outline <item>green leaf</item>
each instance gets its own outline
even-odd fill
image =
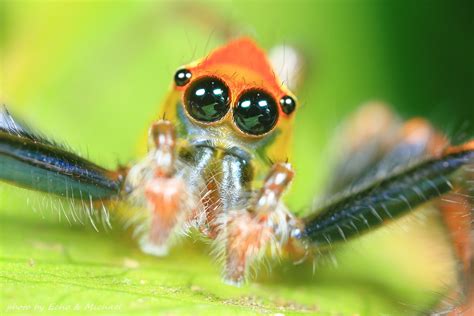
[[[241,288],[225,285],[220,279],[220,267],[209,255],[209,246],[189,238],[174,249],[168,258],[156,258],[142,254],[120,223],[115,222],[113,230],[96,232],[89,226],[67,221],[58,208],[49,206],[59,201],[43,196],[39,197],[14,188],[2,187],[2,212],[0,274],[2,285],[1,310],[19,313],[29,314],[31,310],[54,309],[58,314],[93,313],[100,311],[107,313],[147,314],[156,311],[180,315],[217,313],[223,315],[263,313],[293,315],[316,313],[323,315],[348,314],[370,315],[381,313],[404,315],[408,309],[403,304],[410,304],[422,310],[434,303],[438,297],[428,290],[436,286],[436,282],[417,273],[412,274],[403,269],[418,271],[434,258],[427,257],[424,262],[404,266],[403,261],[396,262],[398,248],[392,237],[406,239],[406,233],[392,229],[390,234],[379,232],[348,245],[342,251],[332,253],[339,266],[334,266],[329,258],[318,257],[316,273],[312,272],[311,261],[297,267],[290,262],[273,262],[271,271],[261,270],[255,280]],[[407,253],[420,251],[422,244],[408,246],[402,250]],[[29,214],[25,200],[26,195],[38,211]],[[440,241],[441,231],[430,235]],[[414,223],[412,219],[404,223],[405,229]],[[384,245],[390,248],[389,252],[382,250]]]

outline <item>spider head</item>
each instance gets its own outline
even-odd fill
[[[275,161],[282,161],[288,158],[289,147],[291,143],[292,125],[296,103],[296,98],[281,82],[272,69],[264,52],[251,40],[247,38],[240,38],[214,51],[204,59],[180,68],[175,74],[171,101],[167,102],[164,110],[169,118],[169,112],[187,137],[201,140],[210,139],[215,146],[227,148],[237,146],[252,152],[259,152]]]

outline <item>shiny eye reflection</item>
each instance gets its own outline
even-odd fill
[[[236,106],[233,111],[234,121],[238,128],[244,132],[256,136],[264,134],[272,130],[278,119],[278,109],[275,101],[269,94],[261,90],[253,89],[245,92],[240,96]]]
[[[210,77],[201,77],[203,78],[196,79],[187,89],[184,96],[184,102],[186,109],[190,116],[199,121],[204,122],[214,122],[219,120],[226,115],[230,107],[229,90],[224,82],[218,78]]]

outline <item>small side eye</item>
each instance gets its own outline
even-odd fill
[[[272,130],[276,124],[278,119],[278,109],[275,101],[269,94],[264,91],[256,89],[250,89],[252,90],[245,91],[239,98],[236,106],[233,111],[233,115],[234,121],[238,128],[244,132],[255,136],[262,135]]]
[[[283,112],[288,115],[292,113],[295,110],[296,104],[295,100],[291,97],[289,96],[285,96],[280,99],[280,104]]]
[[[183,86],[187,84],[190,80],[192,76],[192,73],[187,69],[181,69],[176,72],[174,77],[175,83],[178,86]]]
[[[223,81],[214,77],[201,77],[192,82],[184,94],[184,105],[189,115],[198,121],[205,122],[216,122],[226,115],[230,107],[229,89]]]

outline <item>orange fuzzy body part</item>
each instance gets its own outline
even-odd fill
[[[225,279],[229,282],[235,284],[241,284],[243,281],[249,267],[253,260],[266,249],[267,244],[272,240],[273,232],[269,225],[267,225],[267,217],[257,215],[244,211],[229,219],[227,226],[226,260],[225,273]]]
[[[215,76],[225,81],[229,88],[230,92],[231,104],[235,102],[238,95],[247,89],[254,88],[265,90],[271,94],[277,102],[284,96],[293,94],[281,83],[281,81],[274,72],[265,52],[251,39],[245,37],[233,41],[222,47],[218,48],[202,60],[186,66],[193,74],[193,80],[202,76]],[[184,90],[186,86],[174,88],[179,91]],[[287,116],[283,112],[281,108],[278,109],[281,116]]]
[[[267,58],[266,54],[254,41],[245,37],[232,41],[225,46],[216,50],[209,55],[191,70],[198,76],[204,74],[217,75],[221,77],[227,77],[227,82],[232,92],[236,92],[244,90],[248,88],[261,88],[270,92],[277,100],[289,92],[282,87],[281,81],[274,72]]]
[[[149,241],[156,245],[165,245],[172,230],[175,226],[179,217],[179,213],[182,208],[181,205],[182,198],[185,191],[185,185],[181,179],[173,178],[155,178],[148,183],[146,189],[145,194],[152,211],[151,228],[150,226]]]
[[[470,206],[466,198],[455,193],[451,193],[444,196],[438,203],[440,209],[445,223],[451,235],[457,255],[462,263],[464,272],[466,276],[469,276],[471,269],[471,259],[473,254],[471,244],[471,213]]]
[[[414,118],[405,122],[401,129],[400,136],[402,141],[406,143],[413,144],[424,144],[426,152],[430,155],[434,157],[438,157],[442,154],[444,149],[449,145],[447,138],[436,130],[428,121],[422,118]]]

